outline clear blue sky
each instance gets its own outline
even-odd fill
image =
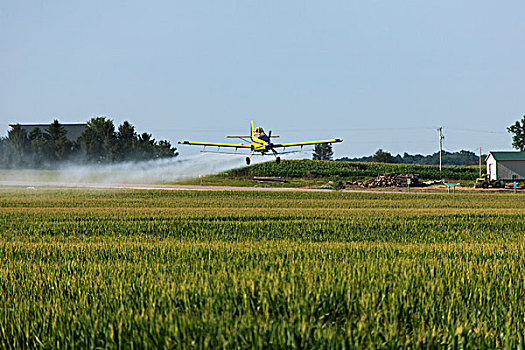
[[[0,134],[5,134],[9,123],[44,123],[57,118],[62,122],[83,122],[95,115],[106,115],[118,123],[128,119],[141,131],[151,132],[158,139],[167,139],[174,143],[179,139],[224,140],[223,135],[247,132],[250,119],[280,135],[283,142],[344,136],[345,142],[335,147],[337,157],[371,154],[379,148],[395,153],[432,153],[438,148],[437,127],[444,126],[445,148],[451,151],[481,147],[485,150],[511,149],[511,138],[505,129],[525,113],[525,1],[415,1],[150,1],[5,1],[0,6]],[[196,151],[180,146],[181,155]]]

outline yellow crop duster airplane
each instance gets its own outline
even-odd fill
[[[215,146],[220,150],[221,147],[226,147],[235,148],[236,152],[239,149],[250,149],[251,153],[249,157],[246,157],[246,162],[249,166],[251,158],[256,151],[262,154],[260,155],[265,155],[270,152],[276,157],[276,163],[279,164],[280,160],[279,154],[294,153],[292,152],[277,152],[276,149],[280,148],[284,149],[290,147],[300,146],[301,148],[305,145],[326,144],[338,143],[343,141],[343,139],[339,138],[327,140],[309,141],[304,142],[286,143],[279,144],[270,142],[272,140],[270,139],[280,137],[271,135],[271,131],[270,130],[267,136],[261,127],[254,128],[253,121],[251,121],[251,136],[226,136],[226,138],[237,138],[243,140],[247,144],[236,144],[222,143],[206,142],[184,141],[178,141],[178,144],[209,146]],[[238,154],[238,153],[215,152],[215,153]]]

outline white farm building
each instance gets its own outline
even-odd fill
[[[490,180],[495,180],[500,179],[504,181],[521,181],[525,180],[525,152],[507,151],[500,151],[496,152],[490,152],[486,159],[487,173]]]

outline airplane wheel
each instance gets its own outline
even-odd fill
[[[249,165],[250,165],[250,157],[246,157],[246,164]]]
[[[280,159],[281,161],[280,157],[276,157],[276,164],[280,164]]]

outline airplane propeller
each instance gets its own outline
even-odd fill
[[[271,140],[271,136],[272,132],[270,129],[268,136],[268,142],[271,146],[272,143]]]

